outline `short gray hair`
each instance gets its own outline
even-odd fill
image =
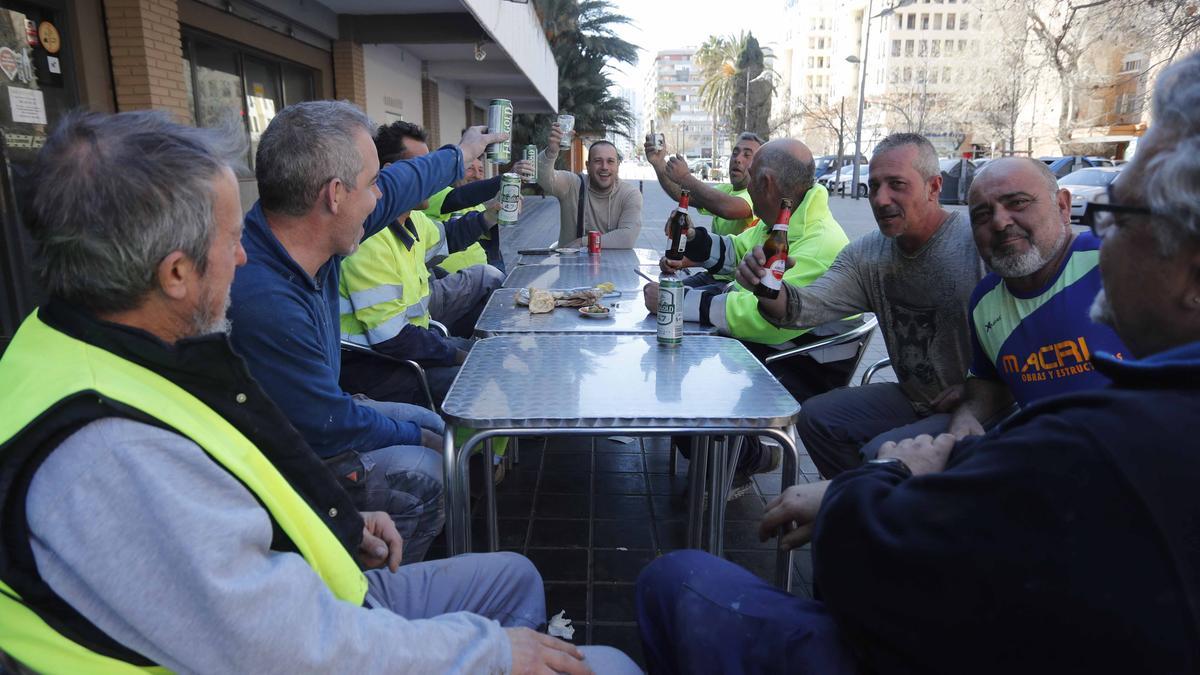
[[[1141,179],[1140,192],[1151,210],[1162,217],[1156,219],[1154,231],[1164,253],[1171,253],[1188,241],[1200,241],[1200,120],[1195,112],[1200,108],[1200,51],[1166,69],[1158,78],[1154,89],[1152,124],[1147,136],[1153,136],[1153,146],[1146,149],[1146,156],[1136,153],[1130,167],[1124,172]]]
[[[769,169],[774,173],[782,194],[786,196],[795,195],[796,205],[812,187],[814,183],[815,163],[811,158],[805,161],[800,160],[781,147],[765,146],[755,156],[762,169]]]
[[[888,151],[907,145],[916,146],[918,153],[913,168],[927,181],[941,174],[936,150],[930,141],[922,135],[911,133],[895,133],[886,137],[876,145],[872,153],[872,159]]]
[[[365,113],[348,101],[309,101],[288,106],[273,118],[261,138],[256,155],[256,173],[261,205],[266,211],[295,216],[304,215],[313,207],[322,188],[332,179],[338,178],[351,190],[355,189],[357,176],[363,167],[363,160],[354,142],[355,131],[362,130],[373,139],[374,127]]]
[[[48,295],[100,314],[135,309],[157,286],[157,265],[173,251],[183,251],[203,275],[214,228],[212,182],[225,167],[235,171],[242,165],[246,150],[245,132],[240,128],[202,129],[175,124],[163,111],[136,111],[113,115],[85,112],[69,114],[58,124],[39,153],[30,176],[32,194],[25,215],[35,245],[37,274]]]

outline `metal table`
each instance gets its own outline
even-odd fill
[[[636,248],[634,249],[604,249],[598,258],[603,262],[618,264],[630,267],[641,265],[657,265],[664,252],[652,249]],[[551,265],[585,265],[590,263],[593,258],[584,248],[577,252],[567,254],[553,253],[546,255],[537,255],[523,254],[519,255],[516,264],[521,265],[546,264]]]
[[[617,434],[637,436],[704,435],[698,456],[694,454],[689,514],[689,545],[700,540],[699,522],[706,480],[712,491],[710,525],[717,551],[723,529],[725,500],[736,458],[725,455],[726,444],[708,442],[714,436],[756,436],[774,439],[785,449],[781,491],[796,482],[798,461],[793,424],[801,406],[737,340],[711,336],[688,336],[679,348],[662,348],[650,336],[573,334],[569,335],[512,335],[487,338],[475,344],[443,402],[442,411],[448,423],[444,448],[447,540],[451,555],[467,552],[470,545],[468,458],[479,443],[484,443],[486,466],[492,466],[491,439],[498,436],[601,435]],[[498,547],[494,486],[484,480],[488,510],[489,544],[492,551]],[[777,581],[786,588],[792,572],[788,553],[777,549]],[[459,449],[454,446],[454,426],[474,429],[474,433]],[[705,478],[709,449],[716,448],[711,478]],[[684,390],[710,392],[707,396],[684,396]]]
[[[589,318],[581,315],[576,308],[560,307],[547,314],[530,314],[527,307],[515,304],[515,296],[521,289],[502,288],[492,293],[475,326],[475,335],[482,338],[515,334],[628,334],[655,335],[657,331],[657,317],[647,312],[640,293],[625,292],[619,297],[607,297],[600,302],[612,310],[607,318]],[[716,335],[716,327],[705,327],[696,322],[684,322],[684,335]]]
[[[562,290],[594,286],[603,282],[612,282],[618,290],[627,293],[639,291],[648,282],[635,272],[635,266],[616,262],[594,260],[584,265],[522,265],[514,268],[503,283],[502,288],[517,288],[534,287],[551,290]],[[659,271],[657,265],[637,266],[652,279],[658,279]]]

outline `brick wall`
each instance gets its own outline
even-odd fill
[[[336,40],[333,45],[333,58],[335,97],[340,100],[348,100],[357,105],[365,111],[367,106],[364,59],[362,45],[356,42],[348,40]]]
[[[182,55],[177,0],[104,0],[108,39],[118,111],[153,108],[170,111],[180,122],[193,123],[193,109],[184,84],[184,64]]]

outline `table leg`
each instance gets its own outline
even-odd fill
[[[782,495],[790,487],[798,482],[798,447],[794,439],[798,437],[795,425],[790,425],[786,430],[786,443],[779,439],[783,448],[783,456],[780,491]],[[781,528],[777,545],[776,574],[776,584],[786,591],[790,591],[794,572],[790,551],[786,551],[782,546],[782,528]]]
[[[520,460],[519,450],[520,444],[520,438],[515,436],[510,438],[510,444],[509,442],[511,456],[513,465],[519,464]]]
[[[444,433],[443,457],[444,469],[444,499],[446,516],[445,527],[448,552],[451,557],[465,552],[464,548],[460,547],[458,539],[461,533],[461,526],[458,512],[460,504],[457,487],[458,470],[455,459],[454,428],[448,424]]]
[[[498,551],[498,533],[497,508],[495,495],[494,472],[495,457],[492,438],[488,437],[484,442],[484,459],[485,467],[484,471],[485,497],[487,502],[486,517],[487,521],[488,551],[493,552]]]
[[[689,490],[689,513],[686,544],[688,548],[698,549],[702,547],[703,513],[703,503],[706,487],[706,474],[711,438],[707,436],[697,437],[693,447],[693,452],[689,464],[690,483]]]
[[[735,473],[744,437],[740,436],[732,437],[726,436],[723,440],[725,460],[720,463],[720,480],[716,485],[710,515],[710,552],[719,557],[723,555],[724,524],[727,507],[727,500],[731,487],[732,480]]]

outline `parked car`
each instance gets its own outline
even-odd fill
[[[1062,157],[1040,157],[1041,162],[1046,163],[1056,178],[1061,178],[1072,172],[1083,168],[1094,167],[1114,167],[1113,161],[1107,158],[1086,156],[1064,156]]]
[[[850,186],[853,180],[853,164],[842,167],[837,173],[829,172],[819,178],[818,182],[827,188],[830,193],[849,194]],[[863,197],[868,196],[868,169],[866,164],[859,164],[858,196]]]
[[[820,177],[834,170],[835,167],[839,168],[853,165],[853,155],[843,155],[838,162],[838,155],[825,155],[814,158],[814,162],[815,168],[814,175]],[[868,163],[866,158],[860,156],[859,162],[861,167],[865,168]]]
[[[965,204],[968,192],[976,171],[976,166],[971,160],[950,158],[939,160],[939,166],[943,180],[939,201],[942,204]]]
[[[1081,218],[1088,203],[1098,195],[1105,192],[1107,188],[1120,173],[1122,168],[1116,167],[1096,167],[1082,169],[1066,175],[1058,180],[1059,187],[1067,189],[1071,194],[1071,222],[1078,222]]]

